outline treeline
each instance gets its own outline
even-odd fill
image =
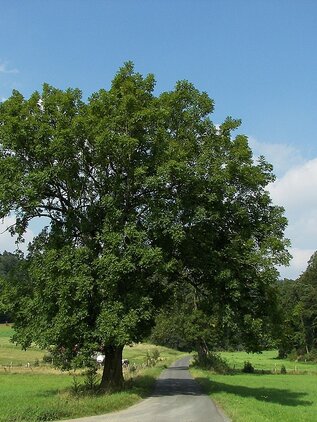
[[[159,313],[156,319],[156,324],[148,340],[152,343],[188,352],[197,351],[200,363],[212,352],[222,350],[245,350],[251,352],[258,352],[276,347],[272,334],[278,332],[281,321],[281,316],[275,304],[278,296],[277,288],[271,290],[272,299],[265,304],[270,307],[270,311],[266,317],[263,312],[261,317],[256,318],[252,313],[255,309],[259,313],[259,299],[254,301],[254,309],[246,310],[244,315],[239,318],[228,305],[218,303],[211,306],[212,298],[202,291],[189,286],[185,290],[182,285],[182,290],[176,291],[169,304]]]
[[[180,292],[173,298],[171,303],[156,317],[156,323],[149,341],[157,344],[175,348],[185,351],[190,351],[204,348],[209,351],[230,350],[242,350],[255,351],[276,348],[281,358],[288,357],[293,359],[317,361],[317,251],[310,258],[306,271],[296,280],[285,279],[277,283],[272,293],[272,302],[277,301],[277,311],[272,305],[272,312],[270,320],[266,319],[259,321],[254,320],[254,324],[258,324],[258,329],[251,332],[245,331],[242,324],[232,318],[220,318],[223,313],[221,309],[214,312],[204,306],[203,294],[201,295],[197,292]]]
[[[290,356],[299,359],[317,361],[317,252],[315,252],[310,259],[306,270],[297,280],[284,280],[279,284],[280,304],[280,309],[282,316],[282,321],[280,337],[278,345],[280,357]]]
[[[22,262],[24,261],[23,257],[18,254],[12,253],[5,251],[0,254],[0,323],[12,322],[10,315],[6,307],[2,301],[3,297],[3,291],[6,282],[10,283],[10,279],[17,277],[22,276],[21,272],[22,272]],[[23,277],[25,277],[24,273]]]

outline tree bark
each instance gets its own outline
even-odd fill
[[[109,346],[105,348],[105,358],[103,372],[101,381],[100,385],[101,389],[108,390],[118,390],[122,389],[124,381],[122,369],[122,356],[123,346],[115,347],[117,346]]]
[[[204,364],[206,361],[208,355],[209,349],[204,339],[200,339],[197,344],[198,360],[201,364]]]

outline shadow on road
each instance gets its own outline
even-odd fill
[[[154,391],[151,396],[154,397],[167,396],[178,395],[182,395],[199,396],[204,395],[201,388],[197,383],[197,382],[192,379],[174,378],[168,378],[164,379],[158,379],[155,387]]]
[[[188,370],[189,368],[188,364],[187,366],[177,366],[167,368],[170,369],[174,371],[177,370],[181,370],[185,371],[183,370]]]
[[[313,404],[311,401],[303,400],[303,398],[308,394],[301,392],[296,392],[285,389],[269,388],[262,387],[258,388],[227,384],[214,381],[204,378],[196,378],[196,380],[202,387],[205,393],[209,395],[210,394],[218,392],[224,392],[242,397],[251,397],[260,401],[264,401],[272,403],[276,403],[287,406],[309,406]]]

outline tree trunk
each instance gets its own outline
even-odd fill
[[[100,385],[101,388],[105,390],[118,390],[122,389],[124,381],[122,369],[122,356],[123,346],[117,347],[113,346],[109,346],[105,348],[105,357],[104,364],[103,373]]]
[[[198,359],[199,363],[203,365],[206,362],[209,351],[209,349],[204,339],[200,339],[197,344]]]

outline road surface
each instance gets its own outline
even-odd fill
[[[135,405],[123,411],[101,415],[76,419],[72,419],[71,422],[229,422],[229,419],[221,413],[207,395],[203,394],[199,386],[189,373],[188,368],[190,357],[186,357],[177,361],[162,373],[156,383],[154,391],[150,397]]]

